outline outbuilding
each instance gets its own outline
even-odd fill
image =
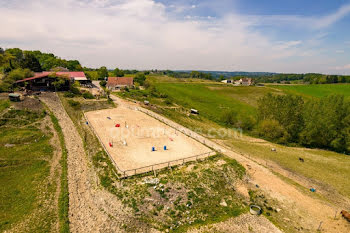
[[[17,86],[23,86],[27,89],[29,90],[38,91],[55,90],[54,83],[56,80],[57,82],[58,77],[66,79],[66,83],[63,85],[63,89],[68,89],[71,83],[73,83],[76,79],[76,81],[83,80],[87,80],[85,75],[84,72],[61,72],[46,71],[38,73],[37,73],[32,77],[31,77],[16,81]]]
[[[108,77],[107,83],[106,87],[110,90],[121,90],[119,89],[127,87],[129,88],[133,86],[133,77]]]

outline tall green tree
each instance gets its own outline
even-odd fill
[[[275,120],[287,131],[290,136],[290,140],[294,142],[299,142],[299,135],[304,125],[303,114],[303,110],[304,102],[301,96],[285,95],[273,95],[269,93],[262,98],[258,102],[258,117],[260,121],[269,119],[270,120]]]
[[[24,53],[24,58],[22,59],[21,66],[24,69],[29,69],[35,72],[41,72],[42,70],[41,66],[38,60],[33,53],[27,52]]]
[[[98,77],[101,81],[102,80],[107,77],[108,77],[108,71],[106,67],[104,66],[102,66],[102,67],[98,69]]]
[[[123,77],[124,75],[124,71],[118,68],[116,68],[113,72],[116,77]]]
[[[141,72],[139,74],[138,72],[134,78],[134,82],[136,82],[142,86],[144,85],[146,78],[145,74]]]
[[[318,100],[311,100],[307,103],[304,111],[305,127],[301,134],[301,143],[308,146],[323,148],[329,148],[341,152],[348,151],[350,137],[349,133],[350,131],[349,102],[345,102],[344,96],[340,95],[332,95]]]

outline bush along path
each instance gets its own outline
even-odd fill
[[[96,183],[97,178],[84,151],[83,142],[72,121],[69,117],[62,105],[58,97],[55,93],[44,93],[40,98],[48,107],[56,117],[62,129],[67,152],[69,203],[69,228],[65,227],[61,228],[61,232],[91,232],[119,232],[123,223],[127,221],[129,213],[122,204],[115,196],[104,190],[101,190]],[[60,198],[60,203],[66,207],[66,200],[63,194]],[[60,220],[67,223],[63,212]],[[65,185],[64,180],[61,185]]]

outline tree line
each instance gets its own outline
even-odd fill
[[[262,137],[280,143],[293,143],[309,147],[321,148],[328,149],[343,153],[350,153],[350,102],[345,99],[343,95],[332,95],[319,99],[313,99],[305,101],[300,96],[286,95],[276,95],[268,94],[258,101],[258,118],[257,133]]]
[[[256,77],[254,78],[257,83],[290,83],[294,81],[298,81],[303,83],[314,84],[322,84],[343,83],[350,83],[350,76],[342,75],[331,75],[312,73],[308,73],[306,74],[275,74],[268,76],[264,76]]]

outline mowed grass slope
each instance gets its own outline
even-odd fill
[[[220,90],[220,86],[217,87],[212,85],[195,83],[157,83],[156,87],[159,92],[167,94],[175,103],[189,109],[193,108],[198,110],[200,114],[216,122],[220,121],[221,114],[226,110],[232,110],[236,111],[239,115],[256,115],[256,109],[252,106],[242,101],[240,101],[230,96],[229,92],[224,88],[224,90]]]
[[[47,181],[50,171],[50,163],[53,153],[53,148],[50,144],[50,140],[52,136],[48,128],[45,133],[38,127],[45,116],[42,112],[37,113],[24,110],[9,110],[10,103],[6,101],[0,100],[1,111],[0,112],[0,218],[0,232],[7,230],[25,232],[46,232],[54,230],[57,219],[57,214],[54,209],[46,207],[48,202],[53,203],[57,185],[54,180]],[[23,122],[23,125],[18,126],[17,122]]]

